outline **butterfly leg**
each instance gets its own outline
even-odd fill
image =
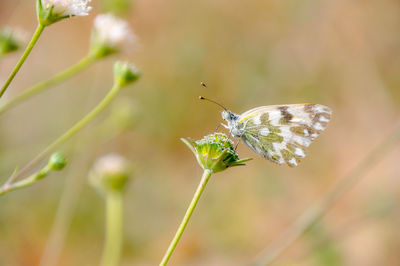
[[[237,148],[241,140],[241,137],[236,144],[234,150],[236,154]]]
[[[229,129],[228,125],[226,125],[222,123],[219,124],[221,125],[227,129]]]
[[[222,123],[218,124],[214,131],[214,133],[217,132],[221,125],[221,124]]]
[[[216,133],[220,127],[220,126],[224,126],[222,127],[228,128],[227,125],[226,125],[222,123],[220,123],[220,125],[219,123],[213,133]]]

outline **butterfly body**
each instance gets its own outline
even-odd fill
[[[239,125],[240,115],[238,115],[228,110],[225,110],[221,112],[221,114],[222,118],[229,124],[225,127],[228,128],[230,130],[230,134],[234,137],[240,138],[245,132],[240,128],[239,129]]]
[[[278,164],[282,164],[286,163],[290,166],[297,166],[300,161],[304,158],[306,154],[305,150],[318,135],[326,128],[331,116],[331,111],[328,107],[317,104],[293,104],[289,105],[277,105],[257,107],[239,115],[227,110],[222,111],[221,116],[227,123],[225,127],[229,129],[230,133],[233,137],[241,138],[246,145],[262,157]]]

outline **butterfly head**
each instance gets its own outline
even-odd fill
[[[228,110],[223,110],[221,113],[222,118],[226,121],[228,122],[228,124],[232,122],[237,120],[238,119],[238,115],[235,114]]]
[[[239,115],[235,114],[228,110],[223,110],[221,113],[222,118],[227,122],[227,125],[223,125],[228,129],[229,129],[230,133],[233,137],[241,137],[244,133],[245,132],[241,129],[240,129],[238,124],[239,122]]]

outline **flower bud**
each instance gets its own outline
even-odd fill
[[[91,184],[102,192],[108,193],[109,192],[121,192],[124,188],[129,178],[132,173],[132,166],[130,162],[125,158],[120,155],[115,153],[111,153],[100,158],[95,162],[89,176],[89,180]]]
[[[140,72],[130,63],[117,61],[114,65],[114,77],[115,83],[122,87],[126,86],[136,81],[140,76]]]
[[[63,153],[59,152],[52,154],[48,162],[48,165],[51,170],[58,171],[62,170],[66,165],[67,163],[67,161]]]
[[[11,28],[6,27],[0,30],[0,56],[4,55],[5,54],[13,52],[17,50],[22,46],[26,39],[25,34],[24,34],[19,31],[11,29]]]
[[[91,41],[91,54],[98,58],[101,58],[120,51],[124,49],[136,39],[136,37],[131,31],[129,27],[128,23],[123,20],[118,18],[111,14],[100,14],[95,18]]]
[[[46,26],[50,25],[62,19],[74,16],[87,16],[91,8],[88,4],[91,0],[37,0],[37,13],[39,21],[41,25]]]
[[[250,158],[240,160],[234,149],[232,141],[228,139],[227,135],[220,133],[216,133],[205,136],[203,139],[195,141],[190,139],[181,139],[192,151],[195,155],[200,166],[205,170],[209,170],[214,173],[222,171],[230,167],[236,166],[245,165],[244,162],[251,160]]]

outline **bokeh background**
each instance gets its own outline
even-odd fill
[[[136,171],[125,197],[125,233],[122,265],[157,265],[173,236],[198,183],[202,172],[191,153],[180,141],[180,137],[200,138],[212,132],[221,120],[218,107],[198,100],[199,95],[214,97],[198,84],[205,81],[230,110],[239,113],[260,105],[309,102],[325,104],[333,109],[333,118],[327,129],[309,148],[307,158],[296,168],[275,165],[258,157],[242,144],[238,149],[239,157],[255,157],[246,167],[230,169],[213,176],[171,261],[170,265],[248,265],[264,247],[276,240],[307,208],[319,199],[393,131],[399,119],[400,97],[400,5],[398,1],[314,0],[295,1],[281,0],[205,0],[201,1],[163,0],[98,0],[92,2],[94,9],[89,16],[64,20],[47,28],[5,96],[10,99],[32,85],[74,64],[87,53],[93,20],[97,14],[112,10],[128,20],[140,40],[129,52],[97,63],[69,81],[25,102],[0,117],[0,176],[3,183],[16,166],[22,166],[58,136],[69,128],[101,100],[112,84],[112,63],[116,58],[133,61],[144,74],[138,83],[125,89],[107,110],[63,148],[69,159],[67,168],[26,189],[10,193],[0,199],[0,265],[38,265],[42,259],[53,260],[59,250],[60,256],[55,265],[98,265],[104,239],[104,201],[87,183],[88,172],[95,159],[109,152],[119,152],[134,162]],[[397,265],[400,258],[399,207],[400,194],[399,163],[400,150],[396,148],[368,173],[366,177],[342,198],[319,224],[299,240],[276,261],[274,265]],[[21,28],[30,35],[36,27],[35,0],[0,0],[0,24]],[[0,60],[0,80],[4,81],[21,54],[19,51]]]

